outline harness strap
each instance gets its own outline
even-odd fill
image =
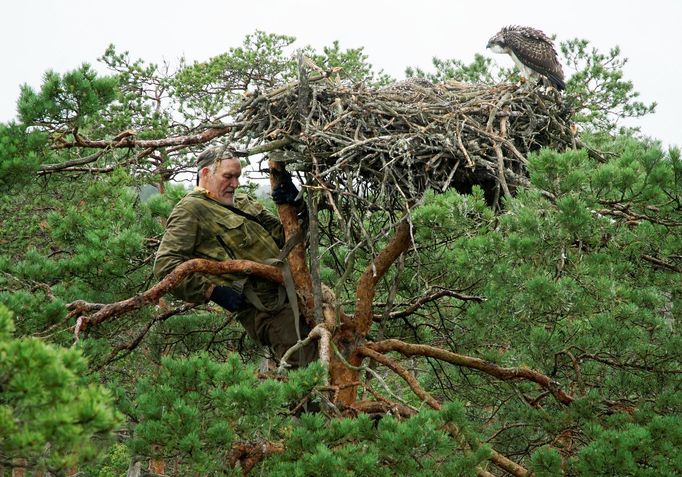
[[[298,300],[295,285],[287,259],[287,257],[293,248],[299,243],[303,241],[303,234],[299,231],[287,240],[280,252],[276,260],[281,264],[282,273],[284,281],[285,288],[290,305],[292,309],[295,329],[299,342],[302,338],[301,336]]]
[[[287,298],[293,313],[294,324],[298,340],[302,339],[300,327],[298,299],[292,274],[286,258],[295,245],[299,244],[303,239],[303,234],[299,232],[288,240],[276,258],[263,260],[262,263],[279,267],[282,273],[284,282],[284,287],[278,287],[278,298],[276,303],[270,307],[266,307],[251,285],[247,278],[234,283],[234,285],[241,284],[240,287],[248,301],[259,311],[269,312],[273,312],[281,308]]]

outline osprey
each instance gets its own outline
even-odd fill
[[[547,79],[557,90],[565,90],[564,74],[552,42],[542,31],[528,27],[514,26],[506,26],[489,40],[487,46],[493,53],[505,53],[510,55],[522,75],[528,80],[543,77]]]

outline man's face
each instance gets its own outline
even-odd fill
[[[224,159],[217,163],[215,172],[212,172],[210,167],[202,169],[202,186],[219,202],[226,205],[234,205],[234,194],[239,184],[239,178],[241,174],[241,165],[239,159]]]

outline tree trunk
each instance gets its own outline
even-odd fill
[[[314,303],[312,291],[312,282],[306,259],[305,243],[301,241],[293,247],[287,258],[289,266],[296,289],[302,298],[303,304],[302,312],[308,324],[312,329],[315,325],[314,312]],[[296,210],[294,206],[287,204],[278,205],[278,213],[284,229],[285,235],[285,239],[288,240],[300,233],[301,229],[298,219]],[[274,190],[281,182],[285,170],[283,164],[271,160],[269,162],[271,190]]]

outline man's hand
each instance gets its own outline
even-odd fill
[[[222,307],[232,312],[239,310],[243,304],[244,300],[244,297],[242,293],[237,291],[232,288],[224,286],[215,286],[211,294],[210,299]]]
[[[287,173],[282,176],[282,180],[278,186],[272,191],[272,198],[276,205],[289,204],[294,205],[299,192],[292,181],[291,175]]]

